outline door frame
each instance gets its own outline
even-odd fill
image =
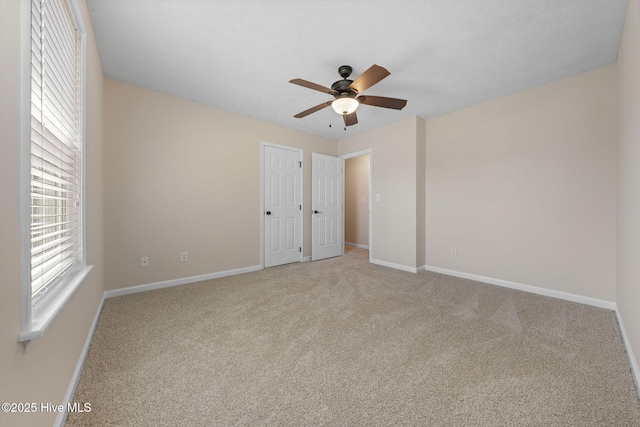
[[[302,164],[299,170],[300,187],[299,190],[300,201],[302,205],[302,209],[300,215],[300,224],[299,228],[301,250],[298,262],[303,261],[304,247],[304,180],[303,182],[304,175],[303,171],[304,165],[304,150],[299,148],[276,144],[264,141],[260,141],[260,209],[259,213],[260,217],[260,264],[263,270],[265,267],[265,208],[264,197],[265,191],[264,172],[265,150],[266,146],[298,152],[300,155],[300,160]]]
[[[369,186],[368,190],[369,194],[369,228],[368,232],[369,234],[368,238],[369,242],[369,263],[374,258],[372,257],[373,251],[373,149],[366,149],[364,150],[338,156],[344,160],[369,155]],[[345,226],[344,228],[345,212],[345,201],[344,203],[345,191],[343,187],[343,241],[344,243]],[[346,185],[346,180],[344,177],[343,180],[343,186]],[[345,175],[345,171],[343,169],[343,178]]]

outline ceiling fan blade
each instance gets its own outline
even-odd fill
[[[301,79],[293,79],[288,82],[298,85],[325,93],[333,95],[338,93],[335,90],[328,88],[318,84]]]
[[[365,96],[361,96],[356,99],[362,104],[373,106],[393,109],[400,110],[406,105],[407,101],[402,99],[385,97],[374,96]]]
[[[356,112],[354,112],[352,113],[347,115],[343,115],[344,122],[346,126],[350,126],[354,125],[358,123]]]
[[[364,91],[368,88],[376,84],[389,75],[390,75],[390,72],[384,68],[375,64],[374,64],[357,78],[349,87],[356,90],[358,93],[362,93]]]
[[[313,107],[295,115],[294,117],[297,118],[302,118],[306,116],[329,106],[334,101],[328,101]]]

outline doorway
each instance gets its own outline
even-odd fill
[[[345,161],[345,192],[344,196],[345,220],[344,231],[345,235],[344,244],[369,250],[369,256],[371,260],[372,232],[372,201],[371,197],[372,191],[372,150],[365,150],[360,152],[353,153],[342,157]]]

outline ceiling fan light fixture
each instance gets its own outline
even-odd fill
[[[359,104],[359,103],[355,98],[349,97],[342,97],[334,100],[331,105],[335,112],[341,115],[347,115],[355,112]]]

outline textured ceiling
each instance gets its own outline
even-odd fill
[[[105,75],[110,78],[335,140],[355,135],[414,115],[429,118],[567,77],[615,62],[628,0],[430,0],[358,1],[340,0],[88,0]],[[381,65],[392,73],[385,80],[366,90],[364,94],[408,99],[407,107],[399,111],[362,105],[358,110],[359,123],[343,131],[342,118],[328,108],[301,119],[294,118],[294,114],[333,98],[329,95],[288,83],[289,79],[300,78],[326,86],[341,78],[336,71],[340,65],[352,65],[353,79],[373,64]]]

